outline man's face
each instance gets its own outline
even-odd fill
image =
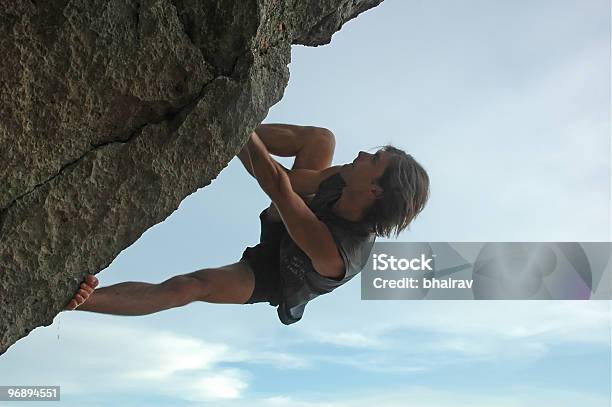
[[[382,194],[382,190],[376,182],[383,174],[389,164],[391,153],[383,150],[379,150],[375,153],[371,153],[360,151],[353,162],[345,165],[341,173],[346,183],[348,188],[365,193],[370,194],[374,197],[378,197]]]

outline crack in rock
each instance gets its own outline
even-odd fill
[[[134,243],[147,229],[169,217],[186,197],[211,182],[237,153],[250,133],[266,116],[269,108],[281,99],[288,81],[291,44],[318,45],[326,42],[341,25],[382,0],[138,0],[109,3],[105,0],[77,2],[63,1],[51,2],[9,2],[0,12],[0,50],[6,58],[0,60],[3,85],[0,94],[3,119],[0,123],[0,141],[10,147],[0,150],[0,160],[14,164],[0,169],[2,209],[0,215],[0,355],[37,326],[48,326],[87,273],[96,273],[106,268],[120,252]]]
[[[201,99],[206,87],[216,79],[215,78],[204,84],[197,98],[178,108],[170,109],[160,116],[159,120],[154,120],[143,124],[131,133],[127,138],[107,141],[97,144],[91,144],[92,148],[86,151],[75,159],[61,166],[57,173],[32,187],[31,189],[15,198],[5,207],[0,212],[0,234],[2,230],[2,222],[5,212],[9,210],[17,202],[24,197],[34,192],[40,187],[51,181],[62,174],[64,170],[77,164],[87,155],[95,151],[111,144],[115,144],[119,143],[123,144],[128,143],[138,136],[146,126],[161,123],[165,121],[171,121],[180,114],[183,110],[194,106]]]

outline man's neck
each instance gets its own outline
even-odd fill
[[[365,208],[361,205],[361,201],[355,197],[350,197],[345,188],[342,194],[338,200],[333,204],[332,208],[332,212],[338,216],[347,220],[354,222],[360,221],[363,217],[365,210]]]

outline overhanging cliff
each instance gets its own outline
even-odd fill
[[[120,252],[136,241],[147,229],[168,217],[186,196],[209,184],[238,152],[251,131],[266,117],[269,108],[281,99],[288,81],[291,44],[318,45],[329,43],[333,34],[347,21],[383,0],[163,0],[15,1],[1,0],[0,17],[0,172],[0,354],[35,327],[49,325],[77,289],[84,276],[106,268]]]

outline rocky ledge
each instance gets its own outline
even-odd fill
[[[104,270],[121,251],[131,245],[149,228],[170,216],[184,198],[212,181],[240,149],[249,134],[266,116],[269,108],[281,99],[289,77],[288,65],[292,43],[313,46],[327,44],[344,23],[383,0],[156,0],[20,1],[0,0],[0,70],[1,74],[0,107],[0,354],[37,326],[49,326],[87,274]]]

